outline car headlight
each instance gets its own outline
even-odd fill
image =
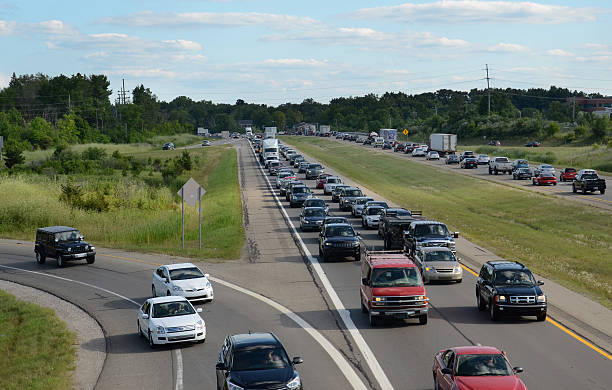
[[[459,266],[455,266],[453,271],[454,273],[458,273],[461,272],[461,267]]]
[[[380,302],[385,301],[385,297],[374,297],[373,300],[375,302]]]
[[[228,390],[243,390],[245,389],[237,385],[232,383],[233,382],[228,382]]]
[[[329,242],[325,242],[324,245],[326,246],[328,246],[333,245]]]
[[[499,295],[495,297],[495,301],[498,302],[504,302],[506,301],[506,297],[503,295]]]
[[[310,221],[306,220],[304,220],[304,223],[309,224],[310,224]]]
[[[200,330],[204,328],[204,324],[202,320],[200,320],[196,322],[195,327],[195,328]]]
[[[180,287],[175,285],[176,286],[174,286],[171,288],[175,291],[182,291],[184,290]]]
[[[301,381],[299,375],[295,374],[297,375],[289,382],[286,385],[287,388],[292,390],[294,389],[298,389],[301,385]]]
[[[355,241],[351,244],[355,247],[359,246],[360,242],[359,244],[359,241]]]
[[[68,252],[71,252],[72,250],[71,246],[70,248],[69,246],[67,249]]]
[[[94,249],[95,251],[95,247],[94,246],[90,246],[89,249],[93,251]]]
[[[541,303],[545,303],[546,301],[546,296],[544,295],[541,295],[537,296],[537,302]]]
[[[156,330],[157,334],[165,334],[165,328],[162,326],[157,326]]]
[[[425,271],[431,271],[432,269],[433,268],[427,267],[425,267]]]

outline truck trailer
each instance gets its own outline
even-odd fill
[[[392,143],[397,141],[397,130],[395,129],[380,129],[379,136],[383,138],[385,142],[387,142]]]
[[[457,142],[457,134],[449,134],[435,133],[430,135],[429,144],[429,150],[438,152],[442,156],[449,154],[453,154],[456,152]]]

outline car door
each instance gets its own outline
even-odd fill
[[[454,379],[453,378],[454,370],[455,354],[453,350],[449,350],[443,355],[443,359],[442,359],[444,367],[442,368],[448,368],[453,370],[453,374],[442,374],[438,377],[440,389],[447,390],[452,390],[453,386]]]
[[[148,300],[140,307],[139,311],[138,318],[141,330],[145,335],[148,333],[149,327],[149,319],[145,319],[144,316],[145,314],[149,314],[150,317],[150,301]]]
[[[225,369],[216,368],[217,388],[219,390],[225,390],[225,384],[228,371],[229,373],[231,358],[231,345],[229,339],[230,338],[226,338],[223,345],[220,353],[218,363],[224,364]]]
[[[157,294],[155,295],[161,295],[162,288],[164,280],[163,279],[163,271],[162,267],[160,267],[154,272],[153,277],[153,283],[155,290]]]
[[[55,242],[55,240],[56,234],[48,234],[47,237],[47,244],[46,244],[48,252],[47,253],[47,257],[56,258],[57,258],[57,250],[56,245],[59,244]]]
[[[425,265],[425,261],[424,263],[425,256],[424,252],[421,250],[419,250],[415,252],[415,259],[418,267],[421,273],[422,276],[424,271]]]
[[[492,304],[493,290],[493,270],[489,266],[485,265],[484,269],[483,280],[481,287],[481,296],[483,300],[489,304]]]
[[[371,302],[372,293],[371,290],[372,289],[371,284],[371,275],[372,271],[371,266],[368,261],[364,261],[362,266],[361,279],[361,295],[362,293],[361,299],[365,307],[369,307],[369,302]],[[365,280],[368,283],[364,283]]]

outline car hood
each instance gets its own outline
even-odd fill
[[[459,263],[455,261],[433,261],[429,262],[425,261],[425,266],[429,267],[438,268],[454,268],[455,266],[459,266]]]
[[[75,249],[81,249],[85,250],[89,244],[87,242],[83,241],[67,241],[69,242],[64,242],[58,243],[57,247],[59,248],[66,249],[70,248]]]
[[[334,237],[329,237],[324,240],[327,242],[355,242],[360,240],[356,237],[348,237],[336,236]]]
[[[230,372],[230,380],[234,383],[242,387],[250,389],[263,389],[276,388],[276,386],[283,385],[290,381],[294,377],[295,373],[292,367],[282,368],[266,370],[238,371]]]
[[[455,382],[461,390],[493,389],[500,390],[523,390],[525,388],[521,380],[515,376],[478,376],[470,377],[465,376],[461,377],[455,377]]]
[[[154,326],[162,326],[165,328],[171,327],[188,326],[194,325],[197,321],[202,320],[200,316],[196,314],[189,315],[177,316],[171,317],[157,318],[153,318],[153,322]]]
[[[193,289],[200,289],[205,287],[207,282],[207,278],[195,278],[197,279],[177,280],[172,280],[173,284],[180,287],[184,290]]]
[[[437,243],[435,242],[443,243],[454,242],[454,239],[451,237],[430,236],[429,236],[424,236],[416,238],[418,239],[416,240],[421,243]]]
[[[314,221],[322,221],[327,217],[325,216],[303,216],[305,217],[301,217],[305,220],[313,222]]]
[[[422,286],[416,286],[412,287],[374,287],[372,290],[372,296],[405,296],[422,295],[426,295],[425,288]]]
[[[295,198],[308,198],[310,195],[310,193],[292,193],[292,196]]]
[[[526,286],[505,286],[495,285],[498,294],[503,295],[541,295],[542,291],[538,285],[532,287]]]

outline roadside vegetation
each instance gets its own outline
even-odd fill
[[[411,210],[423,210],[424,215],[445,222],[454,230],[460,231],[464,237],[492,251],[503,258],[522,262],[541,275],[554,280],[573,290],[589,295],[607,307],[612,309],[612,248],[610,240],[612,236],[612,220],[609,213],[575,203],[571,203],[545,195],[525,191],[443,171],[420,164],[374,152],[358,147],[313,137],[282,137],[283,142],[289,144],[396,203]]]
[[[68,330],[63,322],[59,320],[52,310],[18,300],[13,296],[0,290],[0,356],[2,356],[0,367],[0,388],[8,390],[35,389],[56,389],[60,390],[72,388],[73,384],[72,374],[75,368],[75,360],[76,352],[73,346],[76,340],[75,335]]]
[[[110,145],[83,145],[77,148],[58,147],[45,159],[31,161],[8,175],[0,175],[0,193],[4,194],[0,206],[0,233],[3,237],[33,240],[38,227],[56,225],[76,226],[95,245],[203,258],[230,259],[239,258],[244,239],[241,202],[238,179],[236,151],[230,146],[164,151],[148,146],[122,146],[111,152],[114,148]],[[191,176],[207,190],[202,203],[202,224],[203,250],[198,249],[198,210],[185,204],[185,251],[181,251],[181,212],[180,197],[175,193]]]

